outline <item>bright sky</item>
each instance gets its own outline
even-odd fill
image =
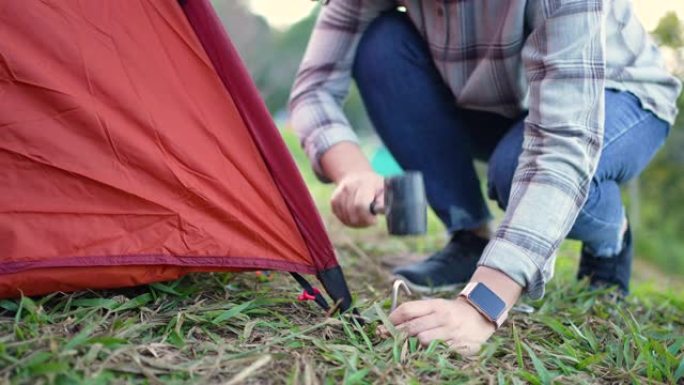
[[[272,26],[278,28],[283,28],[295,23],[308,15],[312,11],[317,2],[310,0],[247,0],[252,11],[265,17]]]
[[[680,20],[684,20],[684,1],[680,0],[633,0],[637,14],[648,31],[652,31],[656,26],[661,17],[668,11],[672,10],[676,11]]]
[[[252,11],[265,17],[271,25],[277,28],[287,27],[305,17],[310,13],[316,4],[316,2],[309,0],[249,0],[248,3],[251,7]],[[670,10],[676,10],[681,20],[684,19],[684,0],[633,0],[637,13],[648,31],[653,30],[664,13]]]

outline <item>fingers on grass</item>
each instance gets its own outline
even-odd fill
[[[438,340],[445,341],[449,339],[449,329],[444,327],[438,327],[431,329],[422,331],[416,336],[422,345],[427,346],[433,341]]]
[[[471,357],[476,355],[480,352],[481,345],[470,342],[464,342],[466,341],[452,339],[447,342],[447,344],[451,350],[465,357]]]
[[[405,303],[399,306],[395,311],[390,314],[389,319],[393,324],[398,326],[406,322],[416,318],[425,316],[434,312],[441,304],[441,300],[422,300],[420,301],[414,301]]]
[[[397,328],[406,333],[410,336],[416,336],[434,329],[441,328],[443,325],[443,320],[439,317],[432,313],[425,316],[412,319],[412,320],[403,323]]]

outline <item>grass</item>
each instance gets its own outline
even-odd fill
[[[357,306],[371,322],[363,327],[343,317],[325,318],[314,304],[294,301],[300,289],[287,274],[196,274],[171,282],[120,290],[62,294],[0,301],[0,384],[262,384],[386,384],[462,383],[485,384],[684,383],[684,291],[680,280],[655,271],[637,278],[634,296],[618,305],[605,293],[591,293],[573,279],[578,245],[564,244],[557,265],[557,275],[543,300],[532,303],[537,310],[531,317],[515,313],[475,360],[458,357],[437,343],[425,348],[397,333],[386,339],[375,334],[378,325],[387,323],[390,279],[381,263],[387,255],[429,251],[438,248],[445,239],[433,217],[428,237],[405,240],[387,238],[380,226],[367,231],[345,231],[331,218],[326,202],[331,187],[311,184],[347,275]],[[312,182],[311,172],[303,168],[307,181]]]

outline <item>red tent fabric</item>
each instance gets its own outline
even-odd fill
[[[349,303],[349,294],[324,227],[301,178],[246,71],[207,0],[164,1],[146,0],[87,2],[74,0],[32,1],[0,0],[0,197],[0,297],[136,285],[175,278],[190,272],[268,269],[317,274],[333,297]]]

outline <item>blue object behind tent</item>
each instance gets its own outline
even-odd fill
[[[379,174],[383,176],[389,176],[393,175],[402,174],[403,172],[401,167],[394,158],[386,147],[382,146],[375,153],[372,158],[371,163],[372,168]]]

